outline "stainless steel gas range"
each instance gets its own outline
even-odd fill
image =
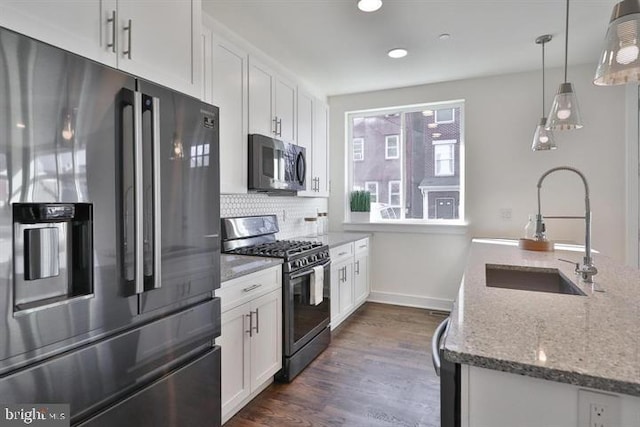
[[[330,343],[330,262],[328,246],[318,242],[308,241],[276,240],[276,235],[279,231],[276,215],[232,218],[222,218],[223,252],[236,254],[279,258],[283,259],[283,370],[275,376],[279,380],[289,382],[323,351]]]

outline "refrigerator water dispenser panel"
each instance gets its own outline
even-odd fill
[[[92,205],[88,203],[15,203],[13,207],[14,245],[14,313],[24,312],[47,307],[53,304],[58,305],[77,297],[85,297],[93,294],[93,254]]]

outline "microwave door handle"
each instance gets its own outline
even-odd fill
[[[143,158],[142,135],[142,94],[139,92],[133,92],[134,101],[133,114],[134,118],[133,122],[134,132],[134,160],[133,164],[134,174],[134,209],[135,259],[134,263],[135,281],[135,293],[138,294],[144,292],[144,216],[143,208],[144,206],[143,183]]]
[[[306,161],[305,157],[302,152],[299,152],[296,161],[296,168],[297,180],[300,186],[301,185],[305,185],[306,169]]]

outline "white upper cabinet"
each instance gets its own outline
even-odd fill
[[[313,117],[314,113],[313,106],[313,96],[301,90],[298,90],[297,103],[297,144],[305,148],[306,158],[306,173],[305,177],[306,187],[306,191],[302,192],[298,192],[298,195],[309,196],[317,196],[313,189],[313,176],[312,172],[313,166]]]
[[[329,183],[329,154],[328,145],[329,107],[323,102],[317,99],[314,102],[313,150],[312,165],[313,177],[312,184],[315,184],[316,197],[329,197],[330,186]]]
[[[116,0],[59,0],[55,1],[47,0],[1,0],[0,5],[0,26],[4,27],[63,49],[68,50],[83,56],[116,68],[116,47],[113,43],[114,37],[116,6]]]
[[[296,135],[295,130],[296,84],[276,74],[268,67],[252,57],[249,60],[249,133],[255,133],[264,135],[295,144]]]
[[[3,0],[0,4],[0,25],[26,35],[110,66],[115,67],[147,80],[199,97],[201,78],[201,0],[164,0],[160,2],[133,0]]]
[[[118,68],[135,75],[189,94],[200,97],[202,51],[200,46],[201,36],[201,0],[166,0],[155,2],[132,0],[118,0],[118,15],[117,36],[119,49]]]
[[[248,56],[246,52],[229,42],[213,34],[211,38],[211,54],[212,62],[210,74],[211,95],[208,101],[220,108],[220,172],[220,189],[222,194],[241,193],[247,193],[247,186],[248,140],[247,136],[248,100],[247,80],[248,66]]]

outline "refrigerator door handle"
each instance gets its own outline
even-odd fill
[[[135,259],[134,263],[135,281],[135,293],[138,294],[144,292],[144,215],[143,172],[142,121],[142,94],[138,92],[134,92],[134,106],[133,110],[134,118],[133,122],[134,132],[134,219],[135,241]]]
[[[161,288],[161,228],[161,178],[160,173],[161,167],[160,163],[161,159],[160,155],[161,151],[160,126],[160,99],[156,97],[152,97],[152,142],[153,164],[153,243],[153,272],[154,276],[153,281],[153,289],[157,289]]]
[[[440,376],[441,361],[440,356],[440,351],[441,341],[449,323],[449,318],[447,318],[439,324],[434,333],[432,339],[431,346],[432,360],[435,372],[436,372],[437,376]]]

